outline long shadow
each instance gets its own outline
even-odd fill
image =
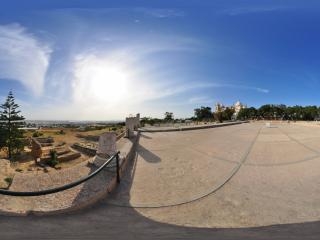
[[[152,139],[153,138],[142,133],[140,133],[140,137],[148,139]]]
[[[125,204],[130,205],[130,190],[134,179],[137,157],[130,161],[118,187],[108,198],[100,202],[89,208],[67,214],[48,216],[6,217],[8,216],[0,216],[0,240],[13,239],[75,239],[79,240],[86,239],[158,239],[216,239],[220,240],[243,239],[251,240],[290,239],[294,240],[309,239],[319,239],[320,235],[320,221],[292,224],[276,225],[263,227],[241,228],[202,228],[179,226],[154,221],[138,213],[134,208],[128,207],[119,207],[112,203]]]
[[[137,150],[138,154],[142,157],[141,158],[150,163],[157,163],[161,161],[161,158],[149,150],[147,149],[143,146],[139,144],[137,146]]]

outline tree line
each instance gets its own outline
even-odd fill
[[[215,121],[213,120],[220,122],[232,120],[235,112],[235,109],[231,107],[224,107],[221,105],[217,105],[217,108],[215,112],[212,112],[211,108],[202,106],[199,108],[194,109],[194,115],[193,120],[200,121]]]
[[[223,107],[218,105],[215,111],[212,111],[211,107],[206,106],[202,106],[198,108],[194,109],[194,116],[189,118],[183,119],[174,119],[173,112],[166,112],[163,119],[147,117],[140,119],[144,125],[146,123],[152,125],[160,123],[171,122],[184,122],[185,120],[198,121],[216,121],[220,122],[234,120],[263,120],[261,119],[270,120],[302,120],[307,121],[320,120],[320,107],[315,106],[287,106],[283,104],[265,104],[258,108],[252,107],[246,108],[242,108],[236,116],[234,107]]]
[[[293,121],[300,120],[309,121],[318,120],[320,117],[320,107],[314,106],[316,105],[310,106],[298,106],[300,105],[292,106],[287,106],[283,104],[275,105],[277,104],[267,104],[257,108],[252,107],[241,109],[239,113],[237,118],[241,120],[259,119],[276,120],[295,120]]]

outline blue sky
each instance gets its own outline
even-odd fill
[[[315,1],[154,1],[119,1],[115,2],[101,1],[45,1],[12,1],[1,1],[0,14],[0,100],[3,102],[9,90],[13,91],[24,115],[28,119],[83,120],[122,120],[125,116],[139,112],[144,116],[163,117],[164,112],[169,111],[173,112],[176,118],[193,116],[193,109],[202,106],[213,106],[217,101],[229,105],[238,100],[248,105],[257,107],[267,103],[294,105],[320,105],[319,91],[320,63],[320,5]]]

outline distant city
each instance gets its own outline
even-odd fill
[[[71,121],[59,120],[25,120],[25,126],[29,128],[49,127],[78,127],[88,125],[106,125],[113,124],[122,123],[123,121],[78,121],[69,120]]]

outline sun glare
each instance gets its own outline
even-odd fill
[[[84,101],[89,100],[87,101],[106,104],[114,104],[118,103],[123,100],[126,99],[127,91],[128,78],[126,73],[121,67],[107,61],[99,59],[86,59],[77,66],[76,71],[76,79],[74,83],[74,87],[77,93],[75,96],[77,100]]]
[[[114,67],[110,67],[106,66],[107,67],[97,67],[92,74],[90,84],[91,92],[94,96],[100,100],[103,100],[107,98],[109,102],[116,102],[123,98],[125,94],[126,90],[126,77],[124,73]]]

